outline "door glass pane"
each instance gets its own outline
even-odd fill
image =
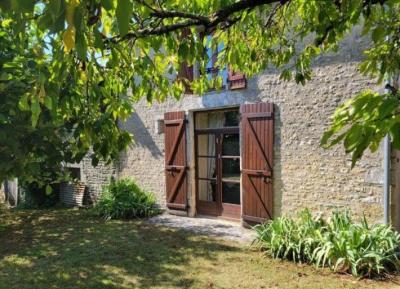
[[[216,200],[216,190],[217,188],[215,180],[210,181],[208,180],[198,180],[198,186],[199,200],[204,201],[211,202],[215,202]]]
[[[239,111],[237,110],[233,110],[231,111],[225,111],[224,115],[225,121],[224,126],[226,127],[239,126]]]
[[[211,134],[200,134],[202,135],[198,135],[197,144],[197,152],[199,156],[215,156],[215,149],[216,151],[215,142],[215,135]]]
[[[240,181],[240,161],[239,156],[238,158],[232,159],[222,159],[222,176],[223,180],[229,180]]]
[[[216,165],[215,158],[203,157],[198,157],[197,162],[197,176],[200,178],[204,178],[215,179],[216,177]]]
[[[196,113],[196,129],[209,128],[220,128],[224,126],[225,119],[224,112],[222,111],[210,111],[206,112],[200,112]]]
[[[235,127],[239,126],[239,112],[237,109],[231,110],[221,110],[211,111],[197,112],[195,116],[196,120],[196,129],[212,128]]]
[[[227,156],[239,156],[240,154],[239,135],[240,134],[224,134],[222,140],[222,155]]]
[[[224,203],[237,204],[239,205],[240,203],[240,184],[238,183],[233,183],[223,182],[222,185],[222,202]]]

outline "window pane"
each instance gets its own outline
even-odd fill
[[[196,128],[220,128],[224,126],[224,120],[225,122],[224,116],[224,112],[222,111],[213,111],[211,112],[200,112],[196,114]]]
[[[222,159],[222,177],[225,181],[226,180],[240,181],[240,159],[238,158],[236,159]]]
[[[239,126],[239,112],[236,108],[235,110],[229,110],[224,111],[222,110],[212,111],[196,112],[196,129],[211,128],[235,127]]]
[[[223,182],[222,185],[222,201],[223,203],[238,204],[239,206],[240,202],[240,184],[236,183],[227,183]]]
[[[225,111],[224,115],[225,119],[225,123],[224,126],[226,127],[235,126],[239,126],[239,122],[240,118],[239,115],[239,111],[237,110],[234,110],[230,111]]]
[[[199,200],[204,201],[211,202],[215,202],[216,200],[216,189],[217,189],[215,181],[202,180],[198,180],[198,186]]]
[[[239,156],[240,154],[239,135],[240,134],[225,134],[223,135],[222,146],[222,155],[225,156]]]
[[[206,134],[208,135],[198,135],[197,144],[198,151],[197,149],[197,151],[198,155],[203,156],[215,156],[215,135],[211,134]]]
[[[197,169],[198,177],[201,178],[216,178],[216,165],[215,158],[211,158],[199,157],[197,160]]]

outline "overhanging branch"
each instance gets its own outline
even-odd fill
[[[118,43],[119,42],[134,39],[142,38],[154,35],[162,35],[186,28],[197,26],[203,26],[207,31],[211,31],[220,24],[224,22],[233,23],[237,21],[237,19],[230,19],[231,16],[238,12],[250,9],[253,9],[260,6],[273,4],[276,3],[283,5],[291,1],[289,0],[243,0],[224,7],[210,15],[200,15],[186,12],[174,11],[168,11],[164,10],[159,7],[153,7],[142,0],[137,0],[137,2],[147,7],[152,11],[150,16],[155,19],[177,19],[177,22],[169,25],[154,27],[148,27],[129,32],[129,33],[122,37],[116,36],[112,38],[106,39],[106,42]],[[225,26],[229,27],[230,25]]]
[[[146,7],[151,11],[150,16],[150,20],[158,20],[171,19],[176,20],[176,23],[159,26],[142,27],[123,36],[118,35],[112,38],[106,39],[106,42],[118,43],[119,42],[134,39],[142,38],[154,35],[164,35],[178,30],[198,26],[203,26],[206,31],[213,31],[220,23],[228,23],[223,27],[225,28],[229,27],[238,20],[237,17],[231,18],[241,11],[250,10],[265,5],[278,4],[277,7],[289,4],[292,0],[241,0],[220,9],[210,15],[204,15],[187,12],[177,11],[172,11],[164,10],[161,5],[155,6],[150,5],[146,0],[134,0],[138,3]],[[362,3],[365,6],[378,3],[382,5],[388,0],[366,0]]]

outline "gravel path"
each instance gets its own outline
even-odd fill
[[[202,217],[191,218],[191,217],[178,216],[167,214],[163,214],[158,216],[153,217],[148,220],[150,223],[163,225],[171,227],[176,228],[187,230],[197,233],[206,235],[249,244],[252,242],[255,236],[254,232],[252,230],[244,228],[239,222],[234,222],[218,219]]]

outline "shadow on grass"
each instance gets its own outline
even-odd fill
[[[196,276],[184,273],[187,266],[195,263],[201,269],[203,259],[204,266],[209,266],[219,251],[236,251],[242,249],[185,231],[179,231],[138,221],[116,221],[104,222],[85,211],[67,210],[45,210],[17,212],[15,222],[0,232],[0,288],[141,288],[170,287],[189,288],[196,280]]]

